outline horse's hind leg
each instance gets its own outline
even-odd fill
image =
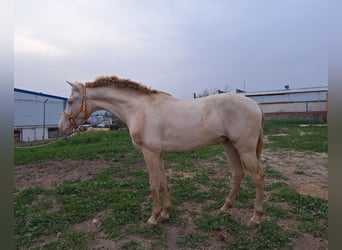
[[[245,174],[242,165],[239,153],[237,151],[230,141],[225,141],[224,146],[230,166],[232,173],[232,180],[231,189],[229,194],[223,206],[220,208],[219,213],[221,213],[226,212],[229,208],[233,207],[234,202],[239,191],[242,179],[243,178]]]
[[[256,186],[256,195],[254,211],[249,224],[250,226],[257,225],[260,223],[261,218],[264,214],[263,205],[264,180],[264,173],[260,166],[259,160],[256,154],[255,150],[253,150],[248,153],[244,153],[240,154],[242,162],[248,173],[250,173]]]

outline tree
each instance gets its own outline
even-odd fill
[[[214,88],[209,90],[208,88],[204,89],[202,92],[198,93],[199,94],[194,93],[194,97],[197,98],[205,97],[211,95],[225,93],[230,92],[230,90],[229,86],[226,85],[224,88],[219,90]]]

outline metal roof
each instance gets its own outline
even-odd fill
[[[44,97],[46,97],[58,99],[65,101],[68,99],[66,97],[62,97],[53,95],[45,94],[44,93],[31,91],[17,88],[14,88],[14,91],[17,92],[29,94],[36,95]]]
[[[284,89],[280,90],[262,91],[248,92],[244,92],[238,93],[248,96],[255,96],[274,95],[278,95],[298,93],[318,92],[324,92],[328,91],[328,86],[324,86],[320,87],[303,88],[291,89]]]

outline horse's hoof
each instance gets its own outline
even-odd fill
[[[147,222],[148,227],[152,228],[157,226],[158,225],[158,221],[157,220],[153,218],[154,219],[149,218]]]
[[[259,223],[258,223],[252,220],[248,220],[250,221],[247,223],[247,228],[250,229],[255,229],[261,224]]]
[[[214,213],[216,216],[221,216],[227,214],[229,214],[229,210],[227,209],[222,209],[222,208],[218,210]]]
[[[169,216],[168,215],[166,216],[161,216],[163,215],[159,216],[158,221],[159,223],[163,223],[169,221]]]
[[[156,228],[158,225],[158,223],[153,223],[147,222],[146,225],[147,228],[152,229]]]

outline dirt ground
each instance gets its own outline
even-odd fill
[[[284,176],[288,178],[285,182],[297,190],[302,194],[306,194],[317,197],[328,199],[328,154],[324,153],[306,153],[294,151],[278,151],[264,150],[262,158],[262,165],[278,171]],[[14,172],[14,181],[17,189],[22,190],[31,187],[38,186],[47,189],[52,189],[66,180],[70,181],[79,179],[84,180],[90,178],[95,174],[115,164],[101,159],[73,161],[68,159],[60,161],[47,161],[35,164],[29,164],[15,167]],[[293,248],[298,250],[313,249],[328,249],[328,242],[325,240],[318,239],[308,234],[303,234],[294,240],[293,244]],[[117,243],[107,239],[99,231],[97,236],[91,244],[90,248],[101,249],[117,249]],[[165,225],[167,236],[168,245],[170,249],[176,248],[177,228]],[[89,220],[73,226],[75,230],[86,232],[97,232],[97,228],[93,221]],[[243,216],[244,212],[234,208],[231,213],[237,217]],[[111,211],[103,211],[94,217],[99,220],[104,217]],[[273,181],[266,179],[266,185]],[[215,242],[208,245],[215,247]],[[138,166],[139,168],[144,167],[143,163]],[[190,225],[188,230],[193,230]],[[228,241],[230,239],[220,239]],[[268,192],[265,192],[266,197]]]
[[[296,189],[302,194],[305,194],[326,199],[328,199],[328,154],[324,153],[306,153],[295,151],[272,151],[264,150],[261,162],[263,166],[267,166],[282,173],[283,176],[290,179],[286,182],[291,186]]]

